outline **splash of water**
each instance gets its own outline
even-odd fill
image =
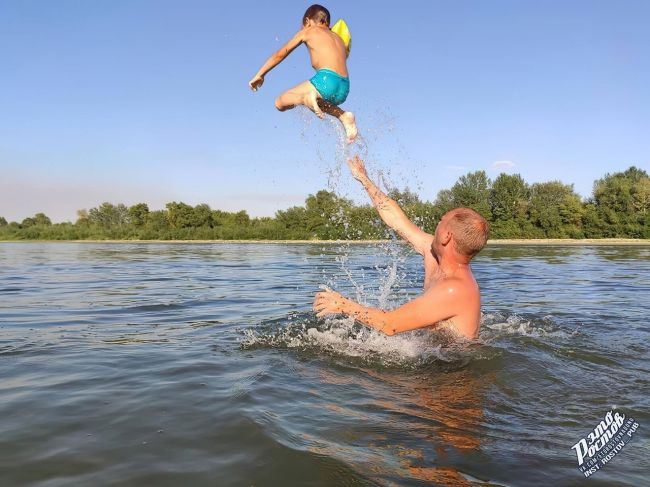
[[[443,333],[421,330],[391,337],[355,324],[353,319],[335,319],[317,320],[312,316],[295,321],[290,315],[284,323],[275,323],[272,330],[246,330],[242,345],[246,348],[261,346],[297,348],[314,348],[350,357],[360,357],[366,360],[379,358],[382,364],[424,361],[433,358],[446,361],[451,350],[456,351],[458,340],[447,337]],[[340,289],[341,279],[345,287],[353,289],[355,300],[363,304],[389,309],[397,306],[396,293],[403,285],[412,286],[403,270],[408,251],[393,232],[387,232],[388,240],[378,245],[378,252],[374,252],[374,272],[369,277],[364,270],[356,270],[350,263],[350,244],[342,244],[337,250],[337,273],[322,276],[329,288]],[[340,194],[342,172],[350,157],[357,155],[366,161],[366,166],[370,173],[375,172],[385,188],[398,187],[391,182],[390,172],[375,166],[374,158],[369,158],[369,146],[361,135],[355,144],[348,145],[344,128],[336,118],[326,116],[323,120],[319,120],[307,108],[299,107],[295,112],[301,117],[301,135],[306,144],[310,142],[308,135],[316,134],[315,154],[327,173],[327,186],[330,191]],[[332,225],[343,226],[347,238],[353,240],[356,236],[350,234],[346,224],[344,211],[341,207],[331,218]],[[370,136],[377,138],[382,129],[390,132],[394,131],[394,122],[381,119],[379,129],[366,129]],[[333,153],[325,151],[332,148],[331,139],[336,140]],[[407,158],[402,151],[401,159]]]
[[[473,344],[459,340],[449,333],[418,330],[391,337],[360,325],[350,318],[329,318],[318,320],[308,313],[288,315],[287,320],[276,320],[262,324],[257,329],[244,329],[241,344],[242,349],[269,348],[283,348],[315,353],[319,355],[330,355],[357,360],[366,365],[409,367],[415,367],[438,362],[461,366],[471,359]]]

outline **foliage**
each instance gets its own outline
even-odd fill
[[[451,202],[454,207],[467,207],[473,209],[486,218],[490,219],[490,192],[491,182],[484,171],[476,171],[460,177],[458,181],[451,187]]]
[[[501,174],[492,182],[484,171],[471,172],[459,178],[452,188],[440,191],[434,202],[423,201],[409,189],[392,189],[387,193],[400,204],[407,215],[425,231],[433,233],[439,220],[446,211],[459,206],[474,208],[491,222],[491,238],[582,238],[617,237],[650,238],[650,178],[646,172],[633,166],[625,171],[606,175],[594,183],[593,195],[583,202],[571,186],[556,180],[528,185],[520,175]],[[278,211],[274,217],[251,218],[246,211],[230,212],[210,208],[206,203],[192,206],[182,202],[169,202],[165,209],[151,211],[145,202],[129,206],[105,202],[90,210],[82,209],[77,212],[77,221],[53,224],[45,214],[39,213],[18,223],[0,217],[0,240],[34,239],[61,240],[94,239],[235,239],[372,239],[385,238],[391,235],[371,205],[358,205],[331,192],[323,190],[307,197],[305,204]]]

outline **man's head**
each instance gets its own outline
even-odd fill
[[[435,233],[432,249],[434,255],[441,256],[447,246],[451,243],[455,252],[461,257],[465,258],[468,262],[484,247],[487,241],[489,232],[489,224],[480,214],[473,210],[468,208],[457,208],[445,213],[438,224]]]
[[[330,22],[330,14],[328,10],[324,7],[318,4],[314,4],[309,7],[305,12],[303,16],[303,26],[305,26],[311,22],[316,25],[323,25],[329,28]]]

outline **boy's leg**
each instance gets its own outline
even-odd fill
[[[293,108],[297,105],[303,105],[310,109],[318,116],[322,118],[322,111],[318,104],[318,102],[320,95],[310,81],[306,81],[288,90],[280,96],[276,98],[275,103],[276,108],[280,111],[284,111]]]
[[[357,136],[358,133],[355,121],[355,117],[353,113],[342,110],[341,108],[326,101],[322,99],[318,99],[318,105],[321,107],[322,111],[339,119],[343,125],[348,139],[348,143],[352,143]]]

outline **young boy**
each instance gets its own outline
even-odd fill
[[[281,111],[293,108],[300,104],[304,105],[322,119],[324,112],[336,117],[343,123],[349,144],[357,137],[357,131],[354,114],[343,110],[338,106],[345,101],[349,92],[349,81],[346,63],[347,49],[342,39],[329,29],[330,19],[329,11],[325,7],[316,4],[309,7],[303,16],[302,27],[295,36],[269,58],[248,84],[254,92],[262,86],[266,74],[283,60],[301,43],[305,43],[309,50],[312,67],[318,71],[313,77],[280,95],[275,101],[276,108]]]

